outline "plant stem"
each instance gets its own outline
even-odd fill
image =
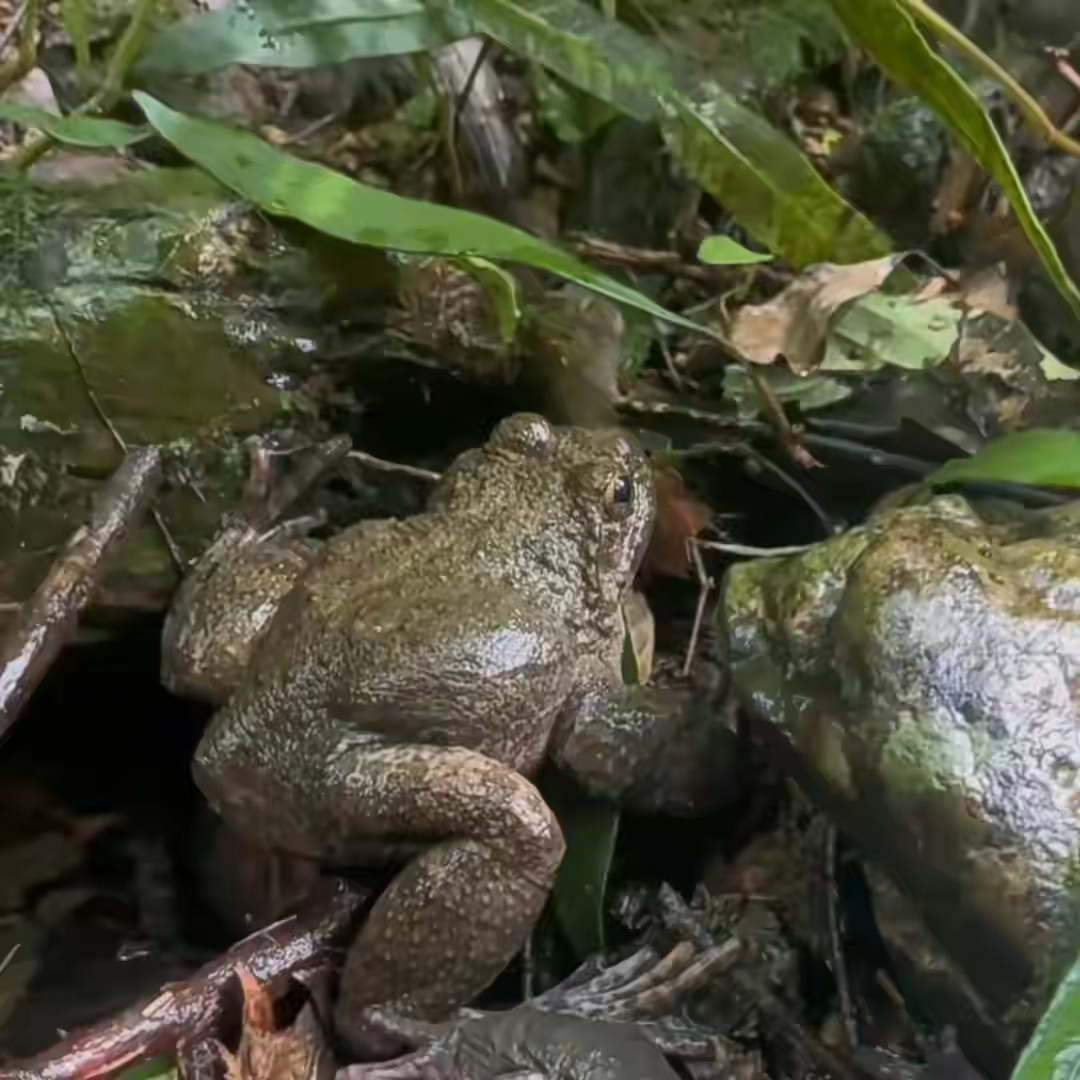
[[[123,91],[126,76],[138,54],[143,42],[158,0],[137,0],[136,6],[122,35],[111,53],[102,85],[92,96],[72,111],[72,115],[82,115],[110,109],[116,102]],[[35,138],[27,141],[13,159],[19,169],[26,171],[54,147],[57,141],[48,133],[41,133]],[[40,0],[30,0],[35,11]]]
[[[17,57],[6,65],[0,65],[0,94],[24,77],[35,65],[37,56],[37,39],[41,9],[40,0],[27,0],[13,15],[12,28],[19,28],[19,48]]]
[[[923,0],[896,0],[897,4],[946,44],[960,52],[973,64],[1001,84],[1008,98],[1014,103],[1030,126],[1036,129],[1055,147],[1080,159],[1080,143],[1058,129],[1040,104],[1013,76],[958,29]]]

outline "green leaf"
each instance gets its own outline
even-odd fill
[[[679,164],[738,220],[755,239],[798,266],[820,261],[860,261],[888,251],[887,239],[825,182],[792,141],[716,86],[709,86],[709,105],[695,104],[696,92],[687,60],[673,58],[653,42],[580,0],[536,0],[527,5],[513,0],[427,0],[430,6],[462,24],[470,23],[511,50],[548,67],[573,85],[643,122],[662,120],[668,145]]]
[[[510,272],[486,259],[474,256],[466,256],[453,260],[475,279],[483,290],[485,298],[495,316],[500,342],[505,345],[512,342],[516,334],[522,315],[516,280]]]
[[[729,237],[724,235],[706,237],[698,248],[697,257],[700,261],[712,265],[739,265],[760,263],[770,261],[774,258],[771,254],[754,252],[744,247]]]
[[[0,118],[44,131],[60,142],[76,146],[99,148],[108,147],[121,148],[148,137],[153,133],[147,126],[138,127],[120,122],[91,116],[77,115],[60,116],[35,107],[0,101]]]
[[[1039,256],[1046,272],[1074,311],[1080,318],[1080,291],[1069,276],[1053,244],[1031,206],[1018,173],[998,133],[970,87],[950,65],[930,47],[910,15],[893,0],[832,0],[833,7],[847,30],[892,79],[927,102],[943,118],[966,149],[1001,186],[1019,222]]]
[[[321,165],[300,160],[249,133],[175,111],[144,92],[133,94],[153,127],[176,148],[230,188],[272,214],[294,218],[322,232],[355,243],[415,253],[474,256],[517,263],[551,273],[684,328],[702,332],[701,326],[667,310],[644,294],[592,268],[566,252],[519,229],[475,213],[403,197],[362,184]]]
[[[731,96],[713,84],[707,105],[699,105],[686,96],[672,93],[667,99],[662,127],[667,145],[684,170],[723,205],[758,242],[800,267],[823,261],[846,263],[869,260],[888,253],[888,240],[834,191],[793,144]]]
[[[510,50],[544,65],[578,88],[618,108],[622,112],[644,122],[658,117],[658,93],[674,89],[674,67],[665,52],[621,23],[605,18],[599,11],[580,0],[536,0],[527,4],[508,0],[429,0],[429,10],[438,11],[461,23],[472,23],[477,31],[489,35]]]
[[[352,18],[341,18],[335,7],[311,4],[312,11],[290,18],[270,12],[253,12],[233,4],[219,10],[194,14],[165,28],[150,41],[135,67],[136,75],[203,75],[233,64],[295,68],[322,67],[353,59],[407,54],[441,47],[468,33],[468,27],[432,18],[417,0],[365,0],[364,5],[352,1],[336,5],[353,11]],[[371,10],[371,14],[357,13],[359,7]]]
[[[90,0],[62,0],[61,5],[62,22],[65,30],[70,35],[74,48],[77,68],[80,75],[85,77],[89,70],[91,61],[90,46],[91,23],[88,7]]]
[[[1050,1004],[1023,1051],[1012,1074],[1011,1080],[1076,1080],[1080,1075],[1080,961],[1079,959],[1061,981]]]
[[[830,327],[824,358],[818,370],[837,372],[878,370],[886,364],[911,370],[923,370],[939,366],[948,358],[956,343],[964,316],[964,310],[950,297],[919,298],[906,295],[872,292],[852,302],[841,311]]]
[[[1080,432],[1060,430],[1035,429],[1007,435],[990,443],[976,455],[948,462],[925,482],[937,486],[962,481],[993,481],[1080,488]]]
[[[568,778],[551,769],[542,776],[541,793],[559,821],[566,844],[566,851],[553,888],[552,900],[556,921],[580,961],[605,948],[604,901],[619,828],[620,814],[615,804],[586,794]]]
[[[563,143],[579,143],[586,140],[619,115],[617,110],[605,102],[570,85],[541,65],[530,64],[532,79],[543,119]]]

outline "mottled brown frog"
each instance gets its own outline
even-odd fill
[[[622,685],[622,603],[648,542],[656,509],[652,472],[640,448],[621,432],[554,427],[537,415],[520,414],[500,422],[485,446],[459,456],[437,485],[425,513],[402,520],[365,521],[338,534],[318,551],[233,531],[212,548],[179,592],[165,628],[164,679],[173,689],[223,703],[198,746],[194,766],[197,784],[228,823],[279,849],[341,867],[407,860],[360,930],[345,967],[337,1019],[345,1036],[362,1042],[365,1010],[376,1005],[404,1015],[437,1020],[487,986],[519,949],[544,905],[564,851],[560,826],[529,779],[547,757],[572,773],[586,789],[642,812],[691,814],[711,809],[724,799],[731,736],[707,693]]]

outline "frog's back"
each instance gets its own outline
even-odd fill
[[[464,523],[437,512],[399,521],[363,522],[335,538],[296,584],[278,612],[233,703],[228,708],[254,737],[256,728],[288,729],[324,714],[360,733],[395,741],[466,746],[527,771],[540,762],[551,724],[572,683],[570,637],[563,608],[545,589],[540,597],[524,581],[507,582],[501,560],[480,550],[493,539],[476,527],[467,529],[473,541],[463,544]]]

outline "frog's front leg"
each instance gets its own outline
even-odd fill
[[[294,756],[278,770],[261,767],[258,750],[231,740],[228,730],[212,724],[196,756],[196,777],[200,787],[226,819],[277,846],[341,865],[369,864],[381,844],[421,850],[376,901],[347,958],[337,1010],[338,1030],[357,1051],[366,1054],[395,1048],[380,1046],[365,1021],[365,1010],[378,1005],[408,1017],[438,1020],[488,986],[520,949],[545,904],[565,847],[557,821],[533,785],[515,771],[473,750],[418,744],[390,744],[335,725],[306,730]],[[295,790],[303,791],[302,807],[293,806]]]
[[[718,673],[693,686],[668,688],[617,684],[606,671],[598,670],[582,680],[554,734],[551,756],[557,765],[571,773],[588,792],[614,800],[632,813],[692,816],[711,812],[731,800],[737,789],[735,764],[736,736],[728,721],[727,707]]]
[[[176,695],[221,706],[236,689],[256,643],[268,627],[273,614],[313,556],[315,550],[302,543],[256,536],[249,526],[237,524],[225,529],[184,579],[167,613],[162,635],[161,677],[164,686]]]
[[[273,480],[271,452],[255,441],[241,512],[229,521],[185,577],[170,606],[163,629],[161,671],[164,686],[177,695],[217,705],[223,704],[237,687],[256,644],[270,624],[272,615],[316,552],[304,538],[311,528],[322,523],[318,515],[280,520],[291,505],[348,452],[350,444],[346,437],[337,437],[308,449],[290,475]]]

